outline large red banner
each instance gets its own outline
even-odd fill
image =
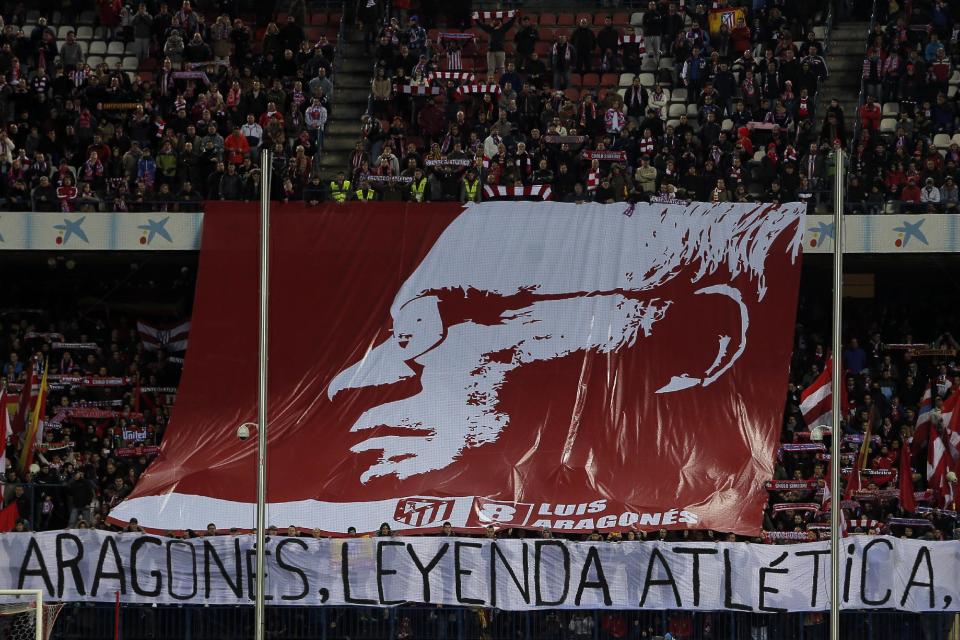
[[[707,528],[750,535],[759,532],[781,421],[798,290],[802,205],[593,205],[507,202],[475,205],[372,203],[322,207],[272,206],[269,347],[269,523],[338,533],[375,531],[383,521],[400,530],[436,530],[447,520],[460,531],[488,526],[582,531],[636,528]],[[256,467],[256,439],[237,440],[237,426],[256,419],[259,219],[256,204],[211,203],[205,215],[198,285],[182,385],[159,455],[112,517],[154,529],[253,528]]]

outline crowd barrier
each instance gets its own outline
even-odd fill
[[[265,637],[289,640],[526,640],[599,640],[659,638],[669,631],[676,640],[826,640],[828,634],[827,615],[794,613],[778,615],[721,612],[643,611],[593,611],[582,614],[564,611],[508,612],[481,609],[404,606],[389,609],[305,607],[267,608]],[[118,611],[121,640],[156,640],[175,637],[179,640],[214,640],[249,637],[254,621],[254,607],[126,606],[70,604],[63,609],[54,628],[53,640],[114,640]],[[898,612],[868,611],[841,614],[841,637],[859,640],[956,640],[958,618],[953,614],[907,614]]]

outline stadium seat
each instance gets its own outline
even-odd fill
[[[603,73],[600,79],[600,85],[606,87],[614,86],[619,85],[619,76],[614,73]]]
[[[88,55],[95,56],[104,56],[107,52],[107,48],[106,43],[101,40],[93,40],[89,46]]]
[[[599,74],[593,73],[588,73],[583,76],[582,81],[582,85],[586,88],[597,88],[600,84],[600,78]]]
[[[652,57],[645,55],[641,63],[641,72],[655,73],[658,69],[658,63],[656,59]]]
[[[628,87],[632,84],[635,74],[631,73],[622,73],[619,78],[619,86],[624,87]]]
[[[652,87],[656,84],[655,76],[651,73],[642,73],[639,74],[641,86],[648,87]]]
[[[25,21],[32,24],[36,24],[39,20],[40,16],[40,12],[36,10],[31,10],[26,13]],[[29,37],[29,33],[25,34]]]
[[[554,29],[550,27],[541,27],[539,30],[539,38],[541,42],[546,42],[550,47],[555,40],[555,36]]]
[[[900,111],[898,103],[889,102],[883,104],[882,111],[882,117],[897,117]]]
[[[960,84],[960,70],[954,70],[951,75],[949,80],[949,84],[954,85]]]
[[[642,26],[644,12],[634,12],[630,18],[630,25],[637,26]]]
[[[684,104],[676,103],[670,103],[668,110],[668,118],[678,118],[683,115],[686,115],[686,107]]]
[[[951,141],[952,143],[960,145],[960,133],[956,133],[952,136]]]
[[[580,99],[580,89],[571,87],[564,91],[564,95],[570,100],[576,102]]]
[[[538,21],[540,25],[545,26],[554,26],[557,22],[557,18],[555,14],[551,12],[544,12],[539,15]]]
[[[627,89],[622,87],[617,89],[617,95],[619,95],[622,100],[625,100],[625,94]]]
[[[61,40],[65,40],[69,32],[75,29],[71,26],[67,25],[58,27],[57,32],[57,37]]]
[[[626,12],[617,12],[612,15],[612,21],[614,26],[621,27],[628,25],[630,22],[630,14]]]
[[[758,164],[764,159],[765,151],[761,149],[755,151],[754,155],[751,161]]]
[[[694,102],[692,102],[687,105],[686,110],[687,115],[691,118],[696,118],[698,115],[698,105]]]
[[[582,74],[576,73],[570,73],[570,85],[579,87],[583,85],[583,78]]]
[[[138,68],[138,60],[136,56],[127,56],[123,58],[122,64],[122,68],[126,71],[136,71]]]
[[[78,19],[78,23],[82,25],[94,25],[96,22],[96,15],[94,11],[82,11]]]
[[[812,30],[816,39],[822,43],[826,36],[826,27],[822,25],[815,25]]]
[[[934,136],[933,142],[933,146],[939,149],[948,149],[951,143],[951,139],[949,135],[944,133],[939,133]]]
[[[98,55],[87,55],[86,62],[90,67],[95,68],[100,65],[103,61],[103,57]]]
[[[561,13],[557,15],[557,20],[556,24],[559,26],[570,26],[574,25],[575,19],[574,14],[570,13]]]
[[[594,14],[593,15],[593,26],[604,26],[605,20],[610,14],[599,12]]]
[[[958,85],[949,85],[948,88],[948,92],[947,94],[948,98],[953,99],[957,93],[958,87]]]
[[[115,68],[118,63],[122,63],[122,58],[115,56],[109,56],[104,58],[104,63],[108,66],[111,71]]]
[[[125,51],[125,47],[123,42],[119,41],[111,41],[107,47],[107,54],[113,56],[123,55]]]
[[[670,98],[672,102],[679,102],[686,103],[688,99],[687,89],[682,87],[672,89]]]
[[[88,40],[92,39],[93,35],[93,29],[88,26],[79,26],[76,31],[78,40]]]
[[[881,120],[880,127],[880,134],[888,133],[892,134],[896,132],[897,124],[897,120],[893,118],[885,118]]]

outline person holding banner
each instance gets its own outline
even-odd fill
[[[504,23],[501,18],[497,17],[494,20],[492,25],[488,25],[482,22],[477,23],[479,27],[488,34],[487,67],[488,73],[492,72],[501,73],[505,70],[505,39],[507,32],[513,27],[515,20],[515,14]]]

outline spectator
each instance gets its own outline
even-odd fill
[[[477,23],[479,27],[488,34],[487,53],[487,68],[492,71],[497,73],[502,72],[505,68],[505,38],[507,33],[512,27],[515,21],[515,17],[511,17],[505,23],[499,18],[494,19],[492,25],[488,25],[482,22]]]

